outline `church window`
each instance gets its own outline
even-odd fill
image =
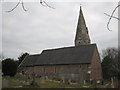
[[[86,31],[87,33],[88,35],[88,30]]]

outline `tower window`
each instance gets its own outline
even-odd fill
[[[87,33],[88,35],[88,30],[86,31]]]
[[[88,28],[86,26],[86,31],[88,35]]]

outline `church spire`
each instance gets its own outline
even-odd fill
[[[86,26],[85,20],[83,14],[81,6],[80,7],[79,17],[78,21],[76,34],[75,41],[75,46],[83,45],[90,44],[90,40],[87,27]]]

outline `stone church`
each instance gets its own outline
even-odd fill
[[[30,55],[25,58],[20,65],[18,69],[19,72],[23,72],[30,76],[34,73],[36,77],[42,77],[46,76],[51,79],[55,79],[59,80],[62,78],[64,78],[66,80],[70,80],[72,81],[84,83],[86,81],[93,81],[98,82],[102,80],[101,59],[100,61],[100,58],[96,43],[92,45],[89,36],[88,29],[86,26],[85,20],[83,14],[81,7],[80,8],[78,23],[76,33],[75,42],[74,40],[75,46],[69,47],[60,48],[44,50],[40,54]]]

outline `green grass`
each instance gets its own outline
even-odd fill
[[[53,80],[44,80],[41,78],[36,78],[35,80],[37,83],[39,85],[34,88],[74,88],[77,86],[73,85],[63,84],[59,82],[57,82]],[[16,87],[14,88],[19,87],[25,85],[21,82],[25,82],[26,80],[26,78],[10,77],[4,77],[2,78],[8,80],[9,84],[8,82],[10,88],[13,88]],[[30,83],[32,82],[32,79],[28,79],[27,82]],[[23,86],[26,88],[28,88],[28,86]],[[29,86],[29,88],[32,88],[32,86]]]
[[[8,80],[8,83],[9,87],[18,87],[23,85],[23,82],[27,81],[26,80],[26,78],[22,77],[23,78],[13,77],[3,77],[2,79]],[[27,80],[29,82],[32,80]]]
[[[39,78],[36,80],[40,87],[41,88],[75,88],[77,86],[73,85],[69,85],[64,83],[60,83],[59,81],[51,80],[45,80],[42,84],[41,80],[43,80]]]
[[[71,85],[64,83],[60,83],[59,81],[51,80],[45,80],[42,78],[36,78],[35,81],[37,82],[38,86],[33,87],[33,86],[27,86],[25,85],[26,83],[26,78],[24,77],[19,78],[21,77],[4,77],[2,78],[8,80],[9,84],[8,82],[9,86],[9,88],[18,88],[16,87],[20,88],[20,86],[23,88],[79,88],[81,87],[77,84],[71,84]],[[88,84],[90,85],[87,84],[87,85],[82,86],[82,88],[96,88],[94,87],[99,88],[105,88],[105,85],[100,85],[100,84],[95,86],[94,84],[92,85]],[[27,83],[29,83],[29,85],[30,85],[31,81],[32,83],[32,77],[31,79],[27,79]]]
[[[58,83],[50,81],[45,81],[45,83],[40,83],[39,86],[40,84],[40,88],[60,88],[60,83]]]

